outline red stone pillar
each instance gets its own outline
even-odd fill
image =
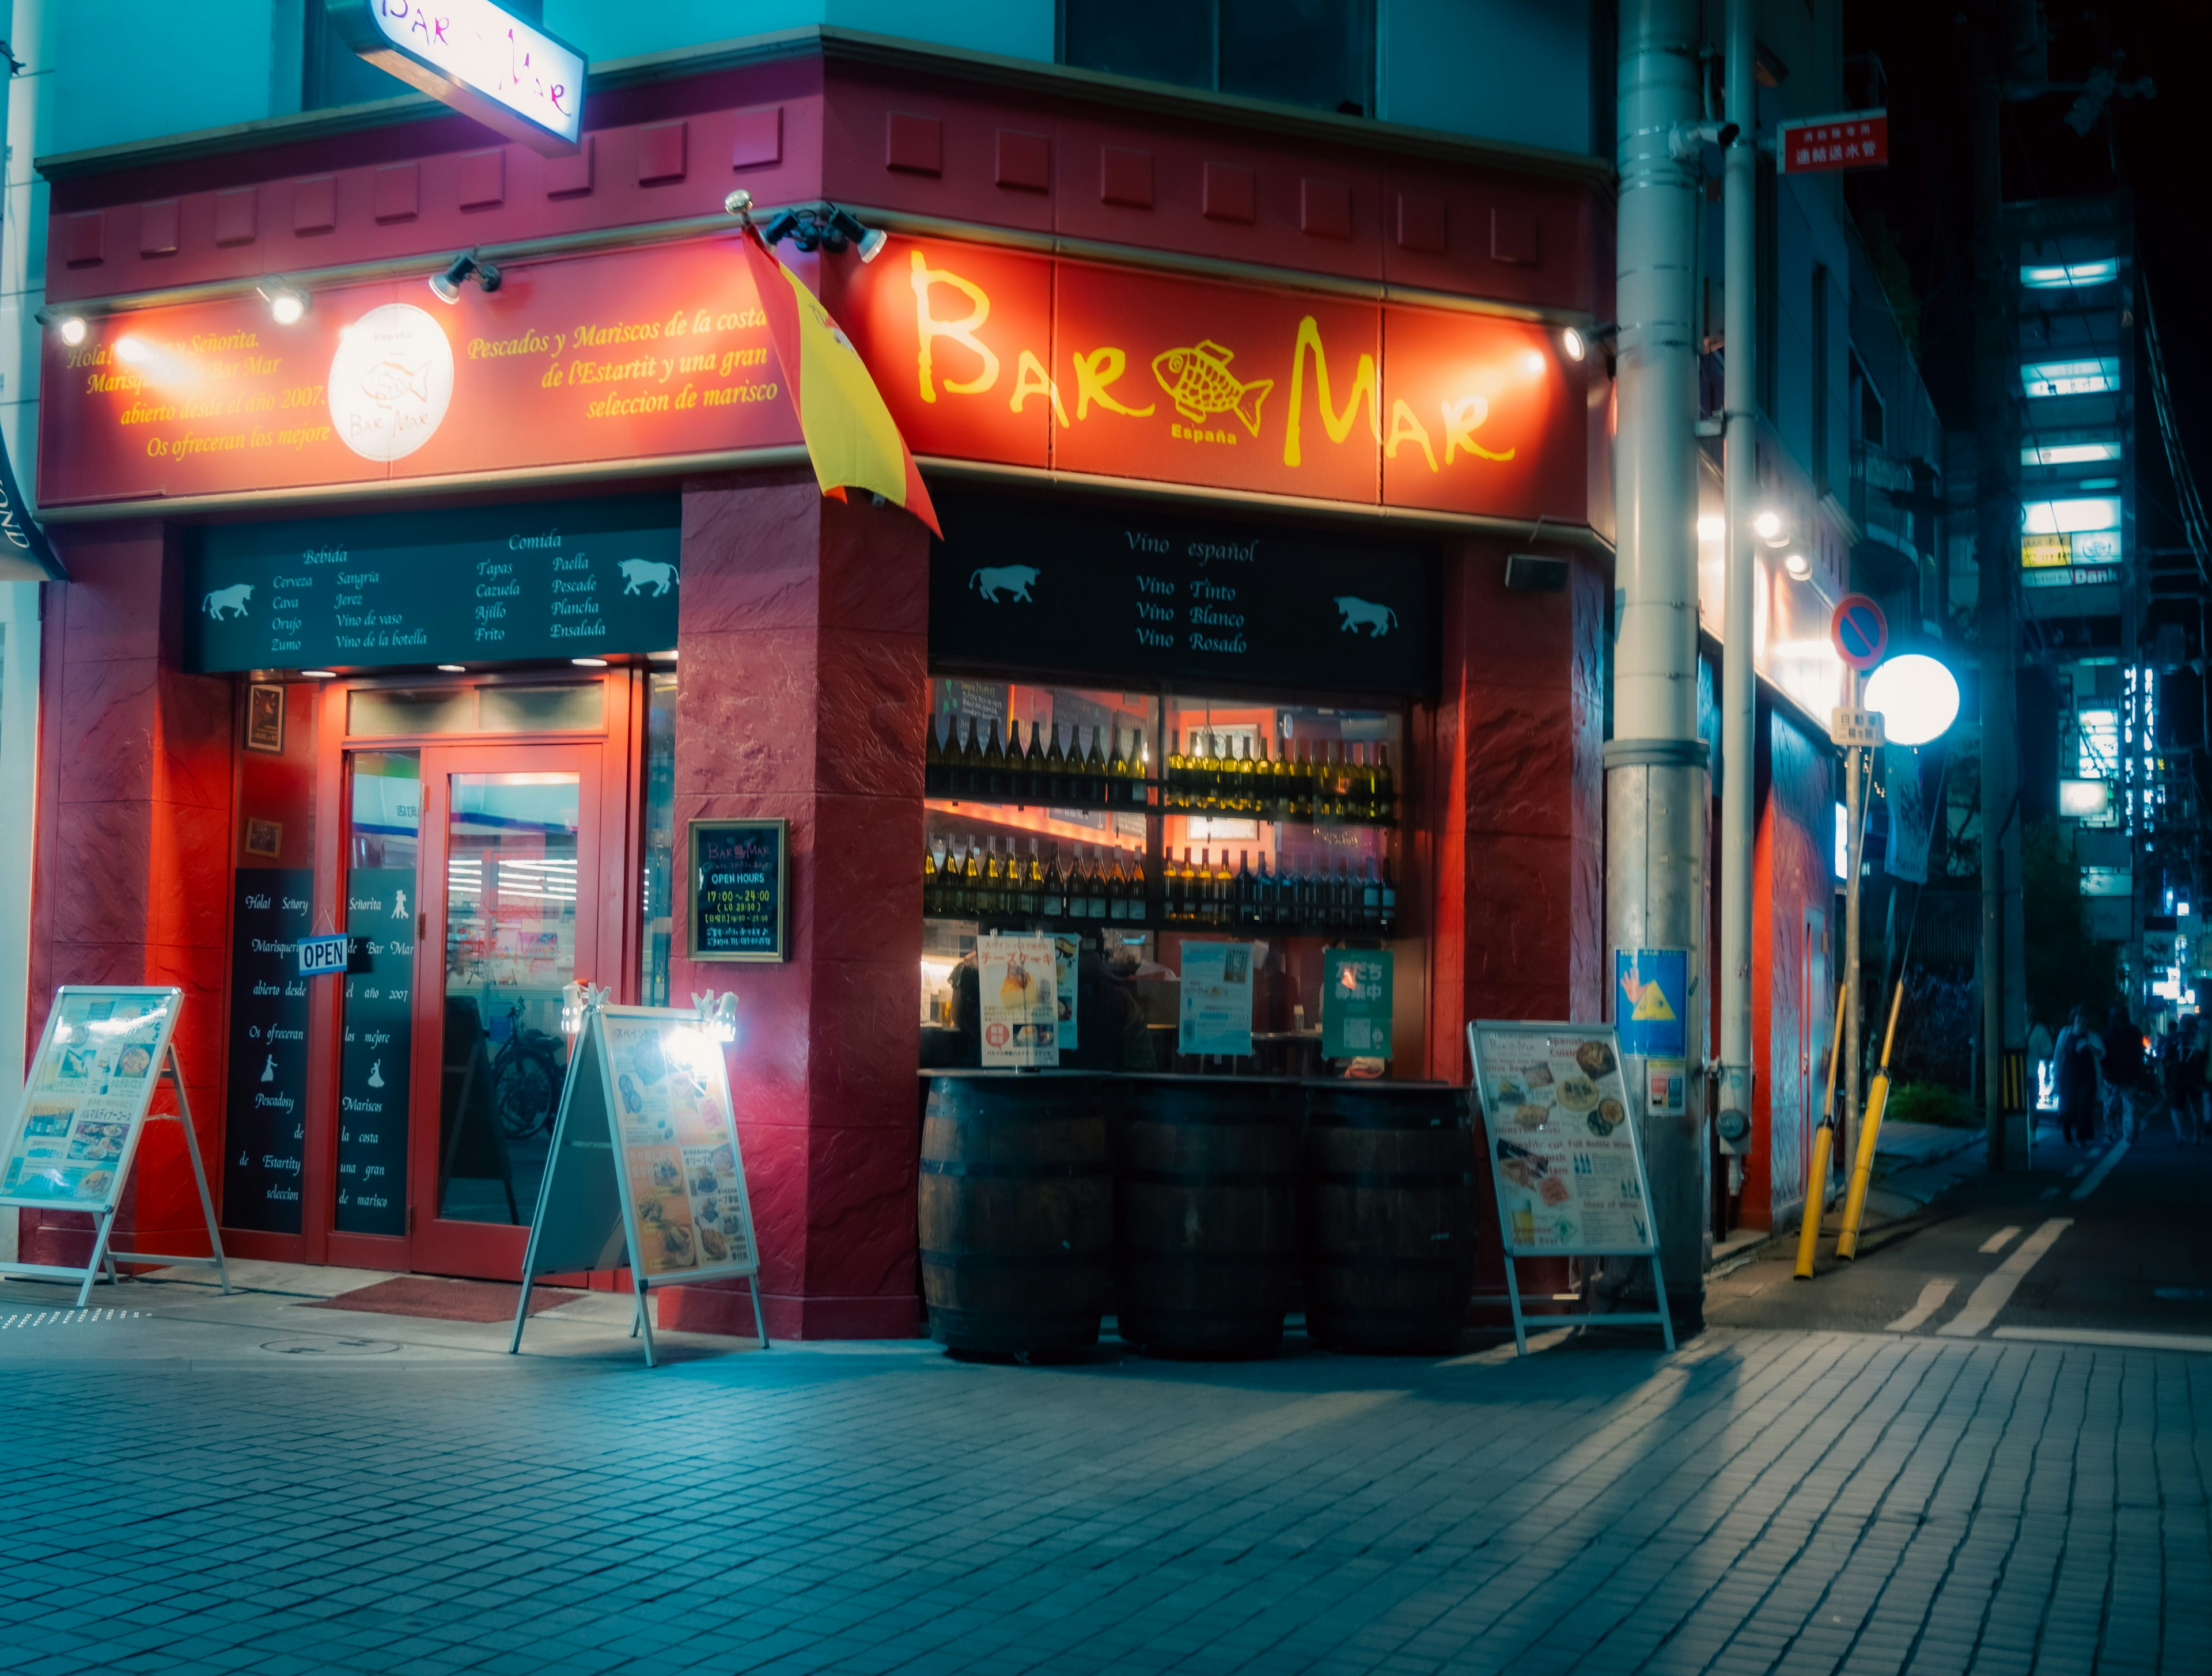
[[[1427,867],[1433,945],[1428,1075],[1463,1084],[1472,1077],[1464,1036],[1468,1022],[1480,1017],[1597,1020],[1603,1003],[1603,771],[1605,567],[1589,556],[1572,559],[1563,593],[1507,591],[1503,549],[1471,540],[1445,556],[1441,592],[1442,690],[1423,767],[1420,828],[1432,850]],[[1479,1155],[1476,1183],[1485,1236],[1478,1256],[1477,1295],[1503,1295],[1504,1281],[1486,1153]],[[1565,1264],[1521,1266],[1523,1292],[1565,1285]]]
[[[810,476],[764,475],[691,487],[684,496],[675,784],[679,879],[685,823],[700,817],[783,817],[791,822],[790,961],[779,965],[689,962],[683,957],[687,890],[679,883],[672,994],[728,989],[739,997],[740,1036],[732,1056],[732,1086],[763,1260],[769,1333],[794,1338],[911,1336],[918,1330],[915,1200],[919,1139],[919,982],[928,534],[904,512],[824,499]],[[750,1333],[751,1315],[741,1290],[685,1287],[664,1295],[663,1323]]]
[[[71,580],[46,586],[41,646],[39,784],[29,974],[31,1046],[43,1028],[53,987],[64,984],[178,984],[185,992],[178,1038],[210,1185],[219,1184],[234,720],[233,684],[227,677],[187,676],[179,665],[183,609],[181,562],[160,524],[144,522],[64,528],[54,533]],[[118,1221],[117,1244],[188,1254],[207,1250],[204,1221],[177,1125],[157,1122],[145,1130]],[[73,1212],[23,1211],[21,1243],[25,1260],[81,1264],[88,1254],[91,1218]],[[155,1109],[175,1109],[165,1092]]]

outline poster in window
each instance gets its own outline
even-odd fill
[[[248,685],[246,745],[248,750],[275,754],[283,753],[284,732],[284,689],[282,685],[257,683]]]

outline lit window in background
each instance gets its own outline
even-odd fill
[[[2077,771],[2080,777],[2109,781],[2118,777],[2120,732],[2118,710],[2111,708],[2084,709],[2077,716],[2078,746]]]
[[[2093,497],[2030,502],[2023,507],[2023,529],[2028,534],[2071,533],[2118,529],[2121,522],[2121,502],[2117,497]]]
[[[2117,358],[2103,358],[2030,363],[2024,366],[2021,373],[2025,394],[2031,398],[2097,393],[2115,391],[2118,388],[2118,368]]]
[[[2083,288],[2112,282],[2118,277],[2118,263],[2115,258],[2064,264],[2047,265],[2023,265],[2021,270],[2021,284],[2028,289],[2063,289]]]
[[[2117,439],[2030,445],[2022,448],[2022,465],[2032,466],[2054,466],[2118,460],[2121,458],[2121,444]]]
[[[2109,816],[2112,809],[2112,784],[2104,779],[2082,778],[2079,779],[2061,779],[2058,783],[2058,812],[2063,817],[2088,821],[2101,821]]]
[[[1850,871],[1849,817],[1846,805],[1839,802],[1833,806],[1835,817],[1833,866],[1834,877],[1839,881],[1848,880]]]

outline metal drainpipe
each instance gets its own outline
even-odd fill
[[[1720,1084],[1716,1126],[1733,1192],[1740,1190],[1743,1155],[1751,1151],[1753,1079],[1751,991],[1755,709],[1753,663],[1754,568],[1750,544],[1757,490],[1755,385],[1755,50],[1752,0],[1727,0],[1725,113],[1741,130],[1724,154],[1725,418],[1725,602],[1721,704],[1723,773],[1720,853]]]
[[[1613,677],[1615,738],[1607,744],[1607,919],[1610,949],[1686,949],[1690,981],[1685,1009],[1690,1055],[1704,1056],[1705,842],[1708,822],[1707,750],[1698,737],[1694,498],[1698,397],[1693,273],[1699,184],[1694,147],[1683,157],[1678,136],[1699,120],[1697,0],[1629,0],[1621,9],[1618,83],[1620,195],[1617,216],[1617,620]],[[1668,1299],[1681,1331],[1702,1324],[1702,1275],[1709,1221],[1703,1078],[1685,1076],[1685,1112],[1676,1116],[1650,1111],[1645,1061],[1631,1058],[1625,1066],[1631,1100],[1638,1108]],[[1608,1271],[1607,1284],[1632,1295],[1647,1284],[1636,1266]],[[1611,1016],[1619,1017],[1623,998],[1607,971]]]

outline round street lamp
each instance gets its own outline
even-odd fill
[[[1889,743],[1918,747],[1942,736],[1955,720],[1960,706],[1958,683],[1948,667],[1936,658],[1920,653],[1905,653],[1887,659],[1867,677],[1862,702],[1864,708],[1882,713],[1885,737]]]

